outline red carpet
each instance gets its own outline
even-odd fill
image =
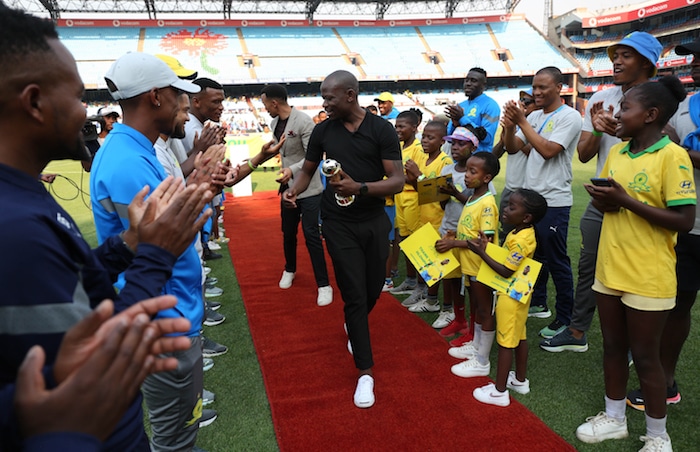
[[[333,305],[321,308],[316,305],[316,287],[301,232],[299,236],[297,275],[292,288],[283,291],[277,285],[284,265],[279,213],[279,198],[275,192],[256,193],[252,198],[229,199],[225,211],[225,227],[231,240],[229,246],[244,301],[270,404],[279,446],[282,451],[469,450],[484,451],[575,450],[514,399],[508,408],[491,407],[475,401],[471,394],[473,389],[486,383],[488,378],[462,379],[451,374],[449,368],[458,361],[448,356],[446,342],[422,319],[403,308],[392,295],[383,294],[369,318],[373,344],[376,405],[366,410],[355,408],[352,399],[358,373],[346,348],[341,295],[335,288]]]

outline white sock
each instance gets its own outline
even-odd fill
[[[626,402],[624,398],[620,400],[614,400],[609,398],[605,395],[605,410],[608,417],[615,419],[620,422],[625,422],[626,420],[625,414],[626,406]]]
[[[478,349],[481,340],[482,334],[482,328],[481,324],[475,323],[474,326],[474,334],[473,343],[474,347]]]
[[[668,438],[666,427],[666,416],[660,419],[650,417],[649,415],[645,414],[646,421],[647,435],[649,437],[661,437]]]
[[[494,341],[495,337],[495,331],[481,331],[481,339],[479,343],[478,350],[478,360],[480,364],[484,365],[489,363],[489,357],[492,345]]]

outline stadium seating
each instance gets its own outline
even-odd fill
[[[523,71],[531,72],[548,65],[566,68],[573,66],[524,19],[507,22],[411,27],[276,27],[218,27],[196,28],[191,27],[117,28],[60,28],[60,37],[74,55],[85,84],[90,88],[105,88],[103,76],[112,61],[129,51],[167,54],[176,57],[184,66],[198,70],[200,76],[211,77],[225,84],[237,84],[279,82],[303,82],[312,79],[317,80],[338,69],[347,69],[362,79],[376,80],[462,78],[469,67],[480,66],[490,73],[507,74],[509,64],[514,76]],[[494,51],[497,47],[509,50],[510,58],[505,64]],[[425,57],[427,50],[439,54],[439,67]]]

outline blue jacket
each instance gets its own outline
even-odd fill
[[[0,165],[0,238],[0,287],[4,288],[0,301],[0,450],[15,450],[20,448],[20,438],[13,408],[14,386],[17,370],[30,347],[39,344],[46,350],[46,366],[44,373],[49,387],[54,387],[52,367],[64,333],[107,297],[124,307],[157,295],[170,276],[176,257],[155,245],[140,244],[135,257],[124,245],[118,236],[109,237],[95,250],[90,249],[70,215],[58,205],[42,184],[25,173],[4,165]],[[140,394],[134,401],[113,434],[104,445],[105,450],[133,450],[144,437]],[[112,286],[118,274],[124,271],[128,282],[118,295]]]
[[[127,228],[129,224],[127,208],[137,192],[147,184],[153,191],[167,176],[161,164],[158,160],[153,145],[144,135],[127,125],[115,124],[93,161],[90,184],[92,207],[99,242],[103,243],[107,238]],[[192,323],[188,336],[199,336],[204,312],[204,303],[202,297],[202,271],[201,264],[194,241],[178,258],[173,269],[171,278],[165,284],[162,293],[176,296],[179,300],[175,307],[159,313],[157,317],[184,317]],[[123,274],[117,286],[121,288],[124,284]]]
[[[494,139],[498,126],[500,114],[500,108],[496,101],[483,93],[472,100],[467,99],[459,104],[464,109],[464,114],[456,125],[449,121],[447,131],[449,136],[456,127],[470,124],[474,127],[485,127],[487,134],[486,138],[480,141],[477,151],[486,151],[491,152],[494,143]]]

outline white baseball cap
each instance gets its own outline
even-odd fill
[[[113,63],[104,77],[111,95],[116,100],[129,99],[149,91],[154,88],[163,88],[169,86],[188,93],[196,93],[202,90],[199,86],[179,78],[168,65],[156,56],[144,53],[134,52],[122,56]]]

